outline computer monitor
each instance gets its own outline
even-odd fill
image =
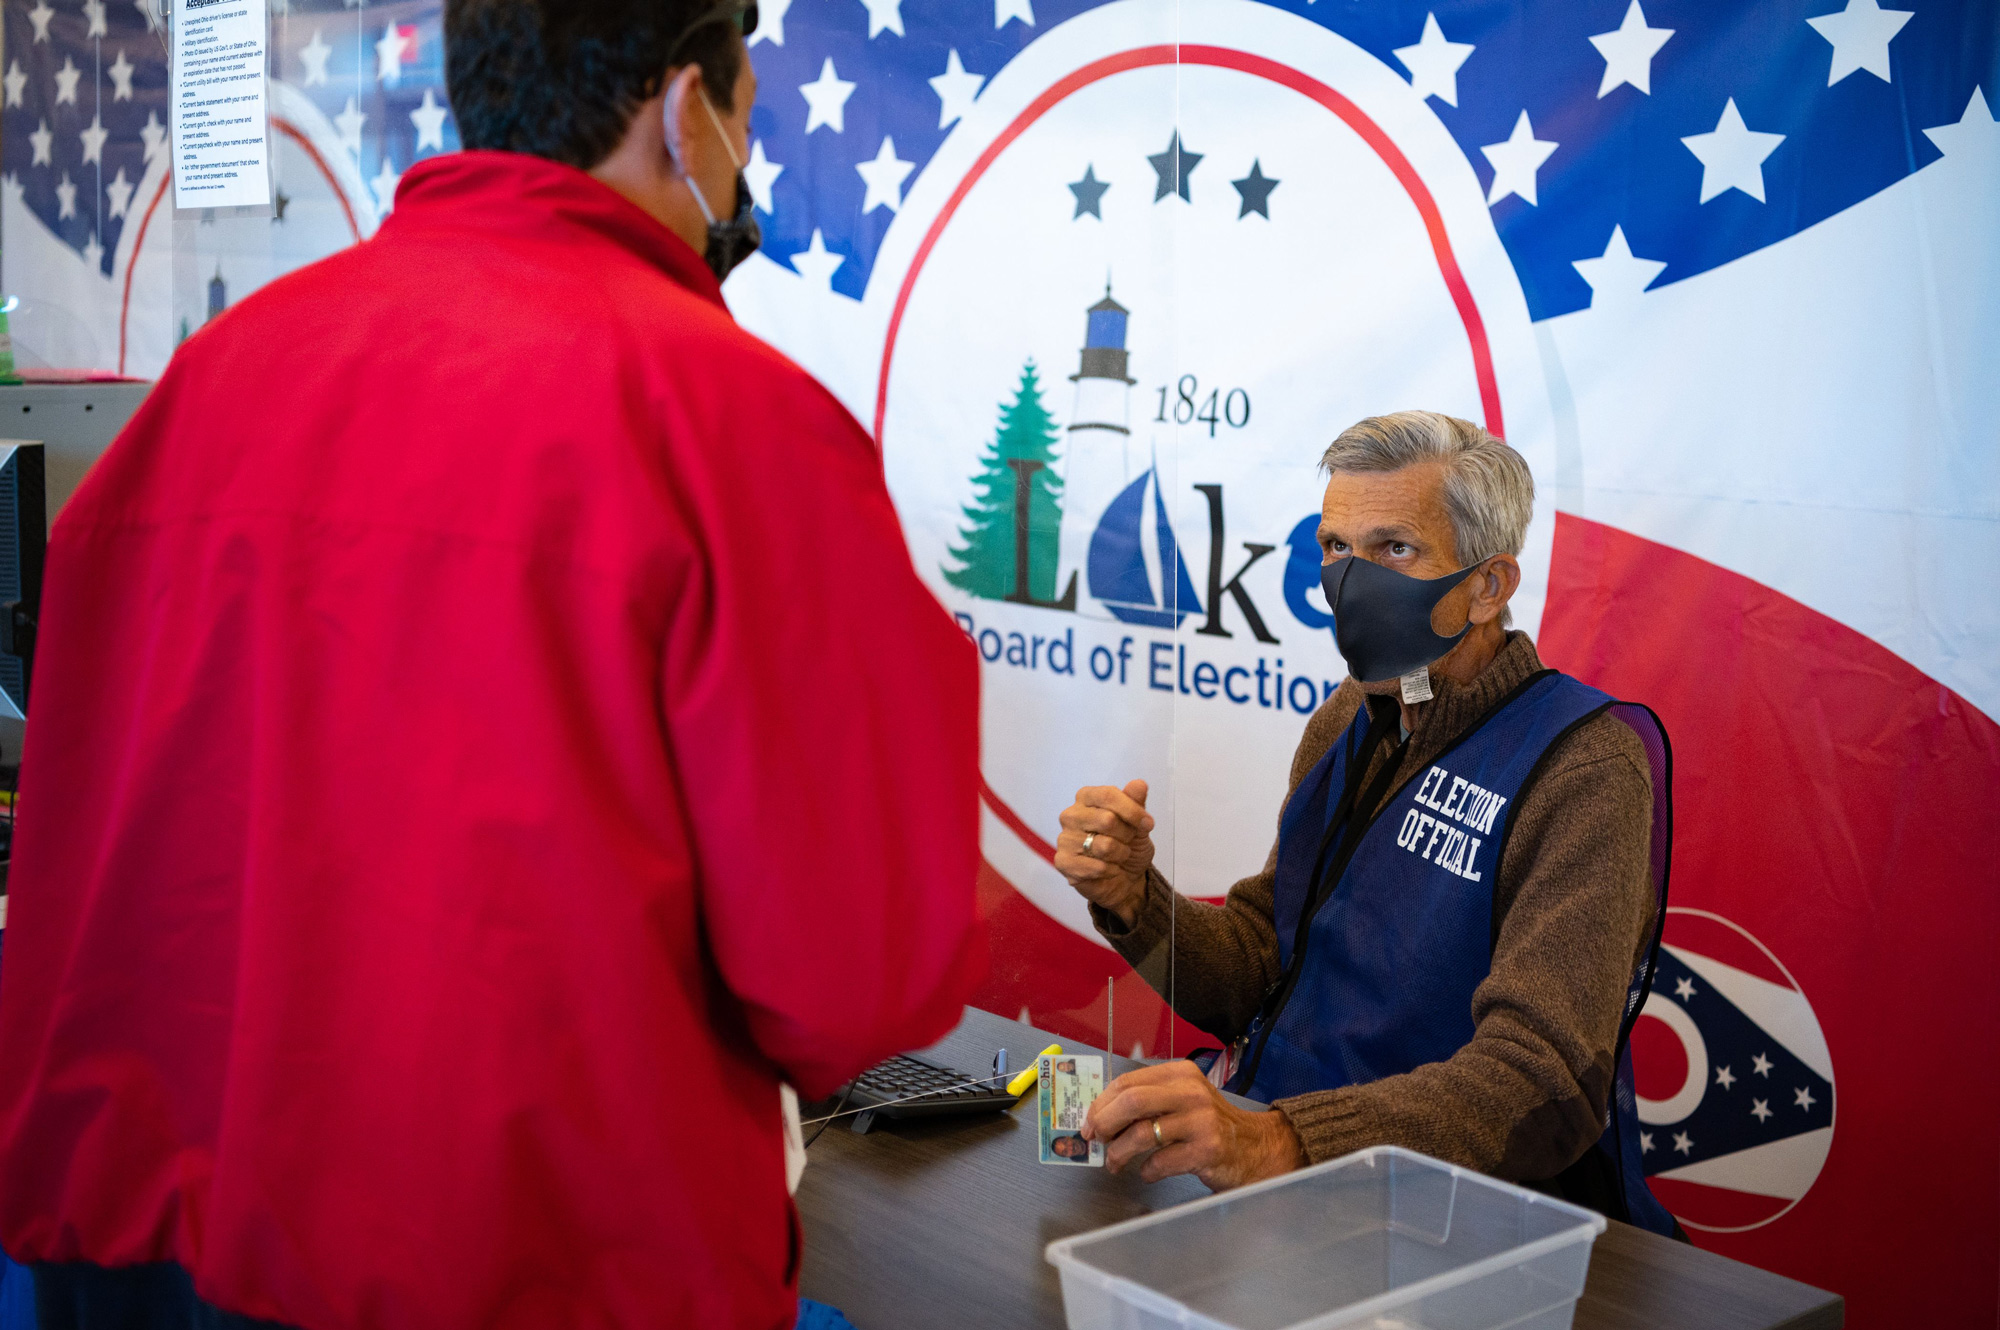
[[[37,442],[0,440],[0,715],[26,719],[36,624],[39,618],[46,539],[46,480],[43,444]]]
[[[0,385],[0,433],[39,441],[41,493],[44,515],[43,532],[144,400],[152,385],[140,382],[34,383]],[[24,713],[29,670],[26,659],[0,651],[0,791],[4,791],[8,769],[19,761],[25,737]],[[0,559],[13,560],[37,553],[42,546],[29,547],[22,542],[34,524],[19,522],[18,500],[23,497],[10,489],[4,505],[5,534],[0,539],[6,548]],[[0,603],[18,601],[31,629],[40,600],[38,557],[24,582],[9,574],[5,587],[0,587]],[[11,634],[17,616],[10,610],[0,616],[0,638]],[[15,445],[0,438],[0,452]],[[31,654],[32,640],[18,644]]]

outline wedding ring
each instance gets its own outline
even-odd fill
[[[1086,856],[1090,855],[1092,845],[1095,839],[1097,833],[1091,832],[1084,837],[1081,848],[1081,853]]]
[[[1163,1148],[1165,1144],[1162,1135],[1158,1117],[1151,1121],[1152,1130],[1156,1143],[1156,1149]]]

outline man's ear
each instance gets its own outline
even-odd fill
[[[689,64],[675,71],[662,90],[660,111],[655,116],[673,174],[686,175],[691,167],[681,158],[687,150],[686,140],[693,136],[694,121],[690,118],[702,114],[696,100],[702,70],[698,64]],[[678,129],[680,141],[668,134],[666,126],[669,121]]]
[[[1503,554],[1491,558],[1471,580],[1471,599],[1467,618],[1474,624],[1482,624],[1498,618],[1519,586],[1521,579],[1521,570],[1516,558]]]

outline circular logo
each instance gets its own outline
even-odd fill
[[[1100,6],[1048,32],[999,73],[911,191],[879,254],[865,303],[885,329],[874,424],[916,565],[979,648],[984,664],[985,857],[1003,878],[1050,916],[1095,942],[1084,904],[1047,862],[1059,814],[1083,785],[1149,781],[1161,866],[1189,895],[1214,896],[1263,860],[1302,725],[1345,675],[1318,580],[1319,454],[1341,428],[1364,416],[1422,405],[1502,430],[1544,477],[1554,465],[1546,392],[1524,298],[1464,154],[1402,76],[1328,30],[1262,4],[1222,3],[1175,15],[1129,1]],[[1516,619],[1532,630],[1539,617],[1553,521],[1545,505],[1532,532]]]
[[[1689,1228],[1712,1232],[1739,1232],[1769,1224],[1795,1206],[1819,1177],[1832,1143],[1835,1112],[1834,1072],[1823,1031],[1805,994],[1775,954],[1737,924],[1708,911],[1670,907],[1659,970],[1632,1037],[1643,1163],[1657,1197]]]

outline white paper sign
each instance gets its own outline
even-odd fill
[[[268,31],[267,0],[177,0],[173,22],[172,135],[176,208],[201,208],[268,204],[271,199],[268,139],[269,117],[265,80]]]

